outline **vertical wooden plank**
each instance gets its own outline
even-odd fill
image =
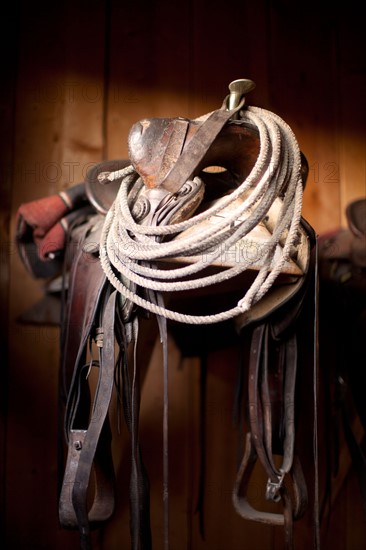
[[[1,322],[0,345],[2,352],[2,380],[0,392],[0,517],[0,529],[2,534],[5,530],[6,518],[6,467],[8,392],[9,361],[8,328],[10,272],[11,254],[15,252],[10,237],[10,214],[12,183],[13,150],[14,134],[13,122],[15,106],[16,74],[18,27],[18,18],[17,3],[7,6],[3,13],[3,24],[10,32],[6,34],[1,33],[0,40],[0,50],[7,53],[1,56],[2,64],[2,72],[5,76],[2,86],[0,97],[0,120],[3,137],[0,150],[0,316]]]
[[[197,369],[194,360],[187,359],[183,360],[179,351],[173,340],[169,338],[168,344],[169,356],[169,391],[170,395],[169,416],[169,535],[172,548],[184,550],[189,547],[190,531],[187,527],[187,516],[192,512],[192,480],[196,463],[191,460],[192,453],[191,442],[193,427],[191,413],[195,408],[196,399],[191,394],[192,377]],[[146,374],[143,380],[141,396],[140,425],[139,435],[141,444],[142,456],[150,482],[150,510],[151,528],[154,547],[163,547],[164,533],[163,498],[163,439],[162,435],[163,417],[163,360],[161,343],[156,341]],[[129,477],[130,473],[129,436],[123,427],[120,438],[115,434],[114,460],[117,479],[117,504],[114,516],[104,529],[103,538],[103,547],[112,549],[130,545]],[[139,369],[143,364],[143,355],[144,341],[138,342],[142,349],[142,363],[138,363]]]
[[[344,486],[340,492],[337,500],[332,509],[330,520],[329,522],[325,522],[322,526],[322,547],[326,548],[330,547],[335,550],[343,550],[347,548],[347,531],[349,528],[347,521],[347,509],[346,486]]]
[[[266,2],[246,3],[235,1],[224,7],[221,2],[215,1],[209,3],[196,1],[192,5],[192,20],[190,26],[190,38],[192,51],[191,78],[191,111],[190,116],[198,116],[220,107],[222,101],[228,93],[228,84],[233,80],[240,78],[247,78],[253,80],[256,84],[256,89],[248,95],[246,103],[266,107],[268,95],[268,69],[267,50],[268,46],[267,25],[267,7]]]
[[[347,542],[346,546],[347,550],[351,550],[355,548],[362,548],[366,547],[366,532],[365,509],[365,504],[362,500],[360,482],[357,476],[354,468],[352,468],[347,478],[345,490],[346,494],[347,510],[346,525],[347,523]]]
[[[271,98],[270,109],[286,120],[295,133],[300,146],[309,163],[309,175],[304,195],[304,215],[318,233],[338,225],[340,220],[339,159],[339,145],[337,137],[337,73],[335,63],[335,52],[337,37],[335,11],[330,12],[326,7],[311,2],[297,6],[288,2],[279,2],[271,2],[269,31],[270,39],[270,47],[268,52],[270,64],[270,74],[269,79]]]
[[[193,364],[181,364],[181,354],[171,338],[169,344],[169,439],[169,538],[171,547],[183,550],[189,546],[189,532],[187,528],[187,515],[191,506],[190,500],[192,496],[189,491],[193,465],[189,460],[190,454],[190,434],[189,415],[190,405],[194,406],[190,392],[190,386]],[[141,438],[147,469],[149,473],[151,482],[151,523],[154,545],[161,548],[164,546],[163,475],[163,442],[162,438],[163,418],[163,360],[161,343],[157,342],[156,350],[146,377],[142,394],[141,413]]]
[[[366,524],[364,518],[364,509],[361,497],[359,482],[357,478],[355,470],[352,466],[349,470],[332,503],[329,517],[324,520],[322,527],[322,547],[326,548],[330,547],[336,550],[351,550],[364,548],[366,544]]]
[[[17,323],[18,315],[42,295],[41,282],[32,280],[15,253],[11,260],[11,284],[9,290],[9,341],[10,367],[7,391],[9,400],[8,416],[6,505],[7,513],[5,539],[8,546],[32,546],[39,544],[52,544],[57,527],[56,504],[53,499],[52,483],[56,484],[55,458],[56,447],[51,434],[55,434],[52,423],[55,419],[55,400],[52,396],[56,381],[57,363],[57,329],[49,327],[23,326]],[[11,216],[11,239],[14,243],[14,231],[15,213],[20,204],[38,197],[45,196],[55,191],[42,169],[57,160],[55,143],[53,138],[58,106],[56,102],[40,101],[39,93],[48,85],[56,84],[51,74],[45,71],[51,60],[57,59],[56,66],[60,61],[58,48],[53,39],[60,31],[55,13],[49,13],[46,21],[39,6],[33,5],[31,10],[24,9],[21,13],[18,41],[18,73],[17,86]]]
[[[340,170],[340,189],[342,221],[343,226],[347,225],[345,210],[348,204],[353,200],[366,197],[366,111],[364,105],[366,93],[365,64],[365,42],[362,24],[362,16],[359,5],[352,1],[342,7],[339,19],[339,48],[337,57],[339,81],[338,91],[339,97],[339,128],[340,156],[339,160]]]
[[[88,21],[86,23],[84,5],[67,2],[62,8],[49,4],[46,11],[42,3],[23,6],[20,25],[16,116],[15,121],[14,171],[12,185],[12,242],[14,238],[15,214],[21,203],[49,195],[80,181],[88,162],[100,161],[102,154],[103,78],[104,48],[103,5],[96,3],[88,7]],[[11,259],[11,271],[9,327],[10,332],[9,343],[11,366],[7,391],[9,398],[7,447],[7,511],[6,540],[9,547],[46,548],[79,548],[79,533],[61,530],[58,523],[57,478],[57,396],[58,388],[59,332],[55,327],[22,325],[17,322],[17,317],[43,294],[43,282],[30,278],[16,254]]]
[[[144,5],[143,11],[139,4],[111,2],[110,23],[106,140],[106,155],[108,159],[128,158],[128,134],[131,127],[136,121],[149,117],[189,116],[189,98],[191,51],[189,40],[191,2],[178,6],[165,0]],[[170,534],[172,547],[179,549],[188,547],[190,534],[187,524],[187,512],[191,507],[190,484],[191,472],[189,431],[191,419],[190,396],[192,372],[189,365],[179,369],[180,358],[171,341],[169,350],[170,422]],[[159,342],[149,364],[142,393],[140,426],[142,447],[151,484],[151,520],[154,546],[163,547],[162,462],[162,366],[161,346]],[[122,544],[128,546],[130,541],[128,499],[129,468],[128,439],[115,438],[114,453],[119,498],[115,515],[110,524],[105,527],[104,540],[107,548],[116,548]]]
[[[189,80],[190,48],[187,38],[187,30],[189,26],[189,15],[190,3],[185,3],[177,10],[173,3],[164,1],[147,4],[142,11],[138,4],[121,5],[116,2],[112,3],[110,41],[109,79],[107,139],[108,145],[107,158],[127,158],[127,136],[133,123],[143,118],[158,116],[184,116],[188,114],[188,100],[186,91]],[[121,20],[125,21],[123,27],[119,24]]]
[[[205,424],[205,457],[204,515],[205,535],[203,540],[196,529],[192,534],[192,545],[196,550],[207,548],[214,550],[219,550],[223,548],[239,548],[244,547],[253,550],[257,548],[271,549],[275,528],[244,520],[235,511],[232,502],[232,491],[237,472],[238,448],[238,432],[233,421],[235,394],[237,381],[238,351],[234,346],[215,350],[215,346],[211,342],[212,350],[208,357],[207,374]],[[264,502],[263,493],[266,482],[263,472],[260,468],[253,472],[249,487],[251,502],[260,509]]]
[[[348,17],[315,9],[293,7],[290,2],[233,3],[224,10],[222,3],[191,1],[181,6],[162,0],[144,7],[117,3],[68,4],[62,8],[49,5],[46,13],[40,5],[24,6],[19,46],[19,70],[11,226],[19,203],[49,194],[81,180],[88,166],[104,158],[126,158],[128,130],[135,121],[150,116],[197,116],[218,107],[227,92],[227,83],[240,76],[252,78],[258,86],[247,101],[277,112],[292,126],[311,167],[305,198],[305,215],[318,232],[338,224],[346,201],[363,193],[365,168],[362,132],[364,121],[356,106],[363,96],[364,78],[360,71],[358,41],[350,40],[349,32],[358,37],[349,8]],[[59,531],[57,524],[56,477],[56,417],[58,330],[47,327],[27,327],[16,324],[16,316],[43,294],[41,283],[29,279],[15,254],[11,259],[10,312],[9,320],[11,369],[6,392],[9,396],[9,432],[7,444],[7,542],[32,547],[78,548],[78,535]],[[194,514],[198,449],[197,362],[179,372],[176,351],[171,348],[174,366],[171,381],[172,466],[183,475],[172,479],[172,535],[178,547],[234,547],[239,543],[272,548],[283,534],[236,518],[229,498],[235,471],[235,435],[230,424],[234,380],[229,352],[212,357],[208,382],[209,400],[208,451],[206,498],[207,542],[200,540]],[[152,514],[157,540],[161,542],[161,472],[152,457],[160,451],[160,434],[156,431],[161,411],[160,377],[161,357],[156,351],[146,381],[142,419],[153,476]],[[128,477],[123,443],[115,442],[115,456],[126,494],[119,494],[121,507],[105,533],[104,547],[119,547],[122,533],[127,546],[129,537],[127,505]],[[104,57],[105,8],[110,29],[109,53],[106,65]],[[354,102],[348,102],[347,84],[351,79]],[[338,59],[334,49],[339,37],[342,55]],[[343,78],[337,85],[338,70]],[[37,507],[31,498],[37,494]],[[7,205],[0,203],[5,214]]]

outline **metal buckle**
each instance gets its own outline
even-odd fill
[[[269,478],[267,482],[265,498],[268,500],[275,502],[279,502],[281,500],[280,489],[281,489],[284,477],[284,473],[282,473],[282,474],[278,476],[278,481],[276,482],[273,481]]]

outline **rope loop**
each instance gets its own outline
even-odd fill
[[[122,180],[118,194],[105,219],[100,244],[100,259],[103,270],[111,283],[126,299],[151,312],[177,322],[192,324],[211,324],[231,319],[248,310],[269,291],[297,244],[301,217],[303,189],[300,150],[293,131],[278,115],[261,108],[249,106],[240,112],[241,121],[257,128],[260,142],[260,150],[256,162],[247,178],[232,192],[222,198],[204,211],[182,222],[161,226],[143,225],[136,222],[133,217],[129,196],[132,186],[141,182],[133,167],[129,166],[117,173]],[[266,244],[262,265],[252,283],[233,308],[210,315],[191,315],[180,313],[159,305],[156,300],[148,298],[152,292],[176,292],[206,287],[234,278],[250,268],[252,263],[249,259],[223,269],[217,273],[208,275],[201,274],[219,258],[223,250],[228,250],[246,236],[264,219],[274,202],[279,196],[283,202],[271,236]],[[159,267],[159,262],[181,257],[186,260],[185,265],[167,269]],[[198,234],[193,231],[184,232],[213,217],[217,215],[218,223],[213,226],[209,224]],[[135,283],[132,287],[124,281]],[[137,284],[138,291],[131,290]]]

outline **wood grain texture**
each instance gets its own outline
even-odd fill
[[[1,243],[2,247],[0,288],[1,306],[7,329],[3,343],[9,376],[2,387],[6,403],[0,437],[4,450],[1,475],[5,521],[3,537],[8,548],[78,549],[78,534],[59,529],[57,515],[57,447],[58,331],[55,327],[20,325],[17,317],[43,295],[43,282],[30,278],[14,249],[15,215],[21,203],[55,193],[84,179],[87,168],[103,159],[127,158],[128,131],[136,121],[150,117],[197,117],[220,106],[230,81],[241,77],[253,79],[257,85],[246,102],[275,112],[291,126],[308,161],[310,170],[304,196],[304,216],[319,234],[345,223],[344,211],[349,201],[366,195],[364,30],[358,9],[353,1],[331,10],[312,0],[301,6],[287,0],[224,3],[216,1],[194,0],[177,5],[167,0],[123,3],[114,0],[89,2],[68,0],[61,5],[24,2],[14,18],[5,19],[13,30],[11,42],[7,42],[5,72],[8,81],[1,102],[6,138],[0,154],[6,172],[1,181]],[[182,357],[175,343],[170,340],[171,522],[172,549],[271,550],[282,548],[282,531],[242,521],[232,509],[231,491],[236,469],[237,432],[232,422],[233,397],[236,381],[236,350],[220,350],[210,355],[207,372],[205,493],[204,506],[205,540],[200,536],[197,503],[199,493],[201,452],[200,411],[200,371],[197,357]],[[152,331],[145,347],[154,350],[148,368],[144,365],[141,419],[141,436],[152,485],[152,524],[157,549],[162,541],[161,406],[161,350]],[[115,515],[105,529],[94,535],[95,548],[113,550],[129,544],[128,487],[128,440],[125,428],[117,434],[115,400],[111,412],[118,499]],[[344,474],[345,484],[340,488],[325,548],[361,548],[365,539],[354,477]],[[309,548],[309,517],[299,527],[296,550]],[[258,470],[253,482],[261,487],[263,474]]]
[[[62,13],[56,7],[34,4],[23,7],[19,21],[19,48],[16,99],[13,178],[11,194],[11,238],[14,243],[15,215],[20,203],[53,194],[80,181],[87,162],[95,163],[102,158],[102,109],[94,99],[95,81],[98,88],[103,86],[103,55],[103,37],[97,31],[102,18],[97,7],[91,14],[92,24],[86,26],[82,11],[74,10],[72,2],[67,2]],[[24,325],[18,322],[19,315],[43,295],[43,281],[35,280],[26,273],[16,254],[11,259],[9,334],[10,372],[8,388],[9,410],[7,424],[6,542],[9,548],[78,547],[78,534],[61,530],[58,524],[57,501],[57,407],[59,348],[59,333],[56,327]],[[90,33],[96,34],[90,45]],[[27,497],[19,499],[19,493]]]

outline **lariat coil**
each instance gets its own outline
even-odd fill
[[[132,165],[115,174],[111,173],[109,178],[122,177],[122,182],[117,196],[105,219],[100,245],[100,256],[102,268],[112,285],[131,302],[153,313],[178,322],[193,324],[209,324],[231,319],[248,310],[266,294],[295,250],[298,242],[301,217],[303,187],[300,149],[291,128],[276,114],[260,108],[249,106],[240,111],[240,119],[228,123],[254,126],[259,133],[260,149],[258,157],[249,175],[237,188],[203,211],[179,222],[162,225],[145,225],[140,216],[134,217],[134,206],[129,198],[129,194],[134,185],[141,185],[141,178]],[[213,274],[197,276],[218,260],[223,250],[228,250],[246,236],[263,220],[279,196],[281,200],[281,208],[271,235],[262,251],[262,265],[252,283],[234,307],[221,312],[208,315],[192,315],[180,313],[153,303],[146,296],[132,290],[124,284],[124,280],[132,281],[142,289],[159,292],[174,292],[200,288],[226,281],[239,275],[251,267],[253,261],[248,258]],[[171,269],[159,269],[159,262],[168,261],[177,257],[185,259],[187,264]],[[197,232],[198,225],[214,216],[220,221]],[[189,184],[198,186],[203,183],[197,177]],[[177,194],[171,194],[167,203],[178,198]]]

